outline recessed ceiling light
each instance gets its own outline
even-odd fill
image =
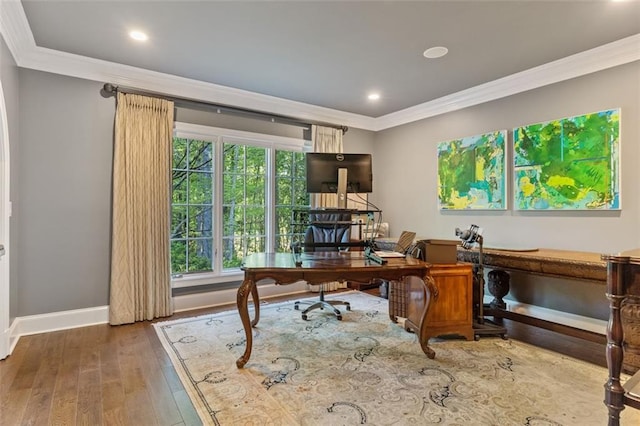
[[[367,97],[369,98],[367,99],[374,101],[380,99],[380,94],[378,93],[370,93]]]
[[[423,52],[424,57],[431,59],[439,58],[447,54],[448,53],[448,49],[446,47],[438,46],[437,47],[433,47],[426,50]]]
[[[129,36],[133,39],[137,41],[144,41],[148,40],[148,36],[143,32],[135,30],[130,32],[129,31]]]

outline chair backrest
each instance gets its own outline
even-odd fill
[[[309,215],[309,225],[305,233],[304,240],[304,251],[308,252],[319,251],[337,251],[341,243],[347,243],[350,241],[351,221],[351,213],[314,213]],[[313,246],[318,243],[323,244],[329,244],[329,246]]]
[[[416,234],[415,232],[403,231],[397,241],[394,251],[402,253],[405,253],[412,247]]]

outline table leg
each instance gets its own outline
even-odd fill
[[[252,325],[257,324],[259,317],[259,304],[258,295],[255,282],[250,278],[245,278],[237,291],[237,307],[245,333],[246,341],[245,350],[243,354],[236,362],[237,368],[243,368],[250,358],[252,347]],[[248,297],[251,292],[256,308],[256,317],[252,322],[250,319],[248,309]]]
[[[253,320],[251,322],[251,327],[255,327],[259,321],[260,317],[260,305],[258,292],[257,287],[254,282],[254,284],[251,288],[251,293],[254,305],[254,311],[255,315]]]

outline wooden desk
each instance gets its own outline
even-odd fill
[[[603,255],[602,259],[607,262],[607,289],[606,294],[610,304],[610,316],[607,328],[607,338],[606,355],[609,377],[605,387],[605,397],[604,401],[609,411],[609,426],[617,426],[620,422],[620,413],[626,405],[640,410],[640,371],[636,372],[640,359],[639,343],[640,317],[640,249],[613,255]],[[629,373],[636,373],[623,385],[620,380],[620,375],[623,370]]]
[[[330,281],[350,281],[367,282],[375,278],[400,281],[409,276],[420,277],[424,285],[425,302],[421,310],[417,315],[419,317],[417,333],[422,350],[430,358],[435,358],[435,353],[428,345],[428,335],[425,319],[432,299],[437,297],[437,290],[429,273],[430,264],[410,257],[388,259],[388,263],[382,265],[366,260],[363,252],[316,252],[300,254],[301,265],[297,267],[293,255],[289,253],[259,253],[248,256],[243,262],[244,279],[237,292],[237,306],[246,336],[246,347],[244,353],[236,362],[237,368],[242,368],[249,360],[252,348],[252,328],[259,322],[259,297],[255,285],[261,280],[271,278],[278,284],[290,284],[303,280],[311,284],[318,284]],[[255,308],[255,319],[250,321],[248,309],[248,294],[252,295]]]
[[[430,269],[430,274],[439,293],[438,301],[432,304],[427,314],[426,320],[427,326],[422,332],[426,338],[444,335],[455,334],[462,336],[469,340],[474,339],[475,335],[473,327],[473,284],[472,265],[464,263],[456,264],[433,264]],[[403,281],[396,281],[390,282],[389,293],[389,313],[391,321],[398,322],[398,317],[405,318],[404,327],[407,331],[418,332],[416,313],[422,312],[424,301],[424,290],[415,279],[407,279]],[[418,321],[422,318],[418,316]]]

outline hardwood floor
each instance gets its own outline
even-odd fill
[[[0,362],[0,426],[23,425],[200,425],[200,421],[150,322],[121,326],[100,325],[22,337],[11,356]],[[521,323],[505,320],[509,337],[606,367],[604,340],[599,343],[567,336]],[[172,318],[186,317],[227,310],[233,306],[219,307],[176,314]],[[370,294],[379,295],[378,288],[365,290]],[[294,299],[289,297],[270,300],[275,301]]]

